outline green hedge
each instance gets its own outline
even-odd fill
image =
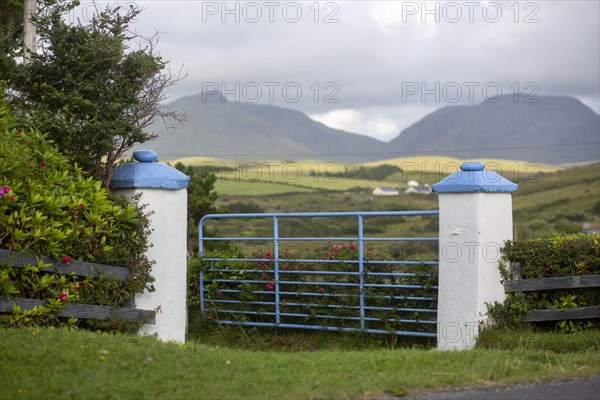
[[[575,234],[573,235],[558,235],[547,238],[543,238],[518,241],[506,241],[502,250],[505,260],[512,262],[519,262],[521,266],[521,276],[525,279],[581,275],[600,274],[600,234]],[[508,272],[505,266],[505,274]]]
[[[97,182],[88,177],[65,157],[45,135],[36,131],[26,132],[18,128],[14,115],[5,103],[0,101],[0,221],[0,248],[53,257],[65,263],[76,260],[109,264],[131,269],[133,273],[126,282],[95,278],[89,279],[39,272],[40,264],[19,270],[6,265],[0,265],[0,296],[12,296],[47,300],[48,306],[27,312],[17,310],[8,318],[3,317],[1,322],[13,325],[78,323],[74,320],[58,320],[55,315],[66,302],[77,302],[119,306],[136,293],[152,289],[151,262],[143,255],[147,248],[148,220],[140,208],[122,199],[115,199]]]
[[[511,279],[510,272],[511,263],[520,263],[521,279],[529,279],[584,275],[600,275],[600,234],[574,234],[572,235],[556,235],[544,238],[505,242],[502,253],[500,268],[504,280]],[[597,288],[508,293],[504,304],[497,303],[488,306],[488,316],[495,325],[509,328],[526,326],[522,319],[527,312],[532,310],[552,308],[557,309],[600,305],[600,292]],[[579,320],[536,323],[532,326],[542,329],[554,329],[561,332],[570,333],[600,325],[599,320]]]

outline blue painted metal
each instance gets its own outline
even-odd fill
[[[484,164],[477,162],[465,162],[460,166],[461,170],[450,175],[432,186],[432,191],[440,193],[509,193],[517,190],[518,185],[508,180],[492,170],[484,170]]]
[[[136,161],[141,162],[153,162],[157,160],[157,155],[158,154],[153,151],[149,150],[139,150],[133,152],[133,157]]]
[[[437,274],[396,271],[373,271],[366,269],[381,266],[438,266],[438,261],[384,260],[366,260],[364,242],[383,241],[418,241],[427,242],[438,241],[438,238],[377,238],[364,236],[364,217],[435,216],[439,214],[437,210],[427,211],[380,212],[284,213],[238,214],[214,214],[203,217],[199,224],[199,246],[201,259],[210,263],[210,269],[200,272],[200,307],[203,314],[215,312],[219,315],[218,322],[222,324],[235,324],[320,330],[376,333],[436,337],[435,331],[427,330],[394,330],[378,328],[385,322],[427,326],[435,325],[437,286],[404,283],[397,279],[427,277],[433,277]],[[280,223],[287,218],[305,218],[354,217],[357,222],[357,237],[280,237]],[[357,258],[350,260],[281,259],[280,243],[286,241],[341,241],[357,243]],[[273,222],[273,237],[203,237],[203,228],[206,221],[218,219],[245,219],[250,218],[271,218]],[[205,245],[207,241],[252,242],[272,242],[273,252],[271,259],[248,257],[235,258],[211,257],[205,254]],[[399,306],[383,306],[373,301],[404,301],[430,304],[429,308]],[[289,265],[307,265],[323,264],[320,270],[290,270]],[[327,326],[307,323],[294,323],[298,318],[328,321]],[[221,298],[208,295],[207,283],[218,285]],[[416,289],[432,290],[431,295],[410,296],[407,292]],[[345,265],[354,270],[334,271],[326,269],[330,264]],[[273,290],[265,286],[267,290],[256,289],[269,281],[266,274],[273,274]],[[325,293],[323,288],[340,288],[351,292],[337,293]],[[332,303],[314,303],[306,300],[310,298],[317,299],[329,299]],[[397,319],[377,315],[382,312],[398,314]],[[251,291],[238,289],[241,284],[254,285]],[[259,298],[241,300],[241,296],[249,293]],[[247,268],[248,263],[260,263],[260,268]],[[379,294],[368,294],[367,290],[387,290]],[[307,276],[304,281],[290,278],[302,275]],[[330,315],[324,310],[339,310],[336,315]],[[226,267],[215,267],[215,263],[227,263]],[[243,318],[224,318],[233,315],[247,316]],[[235,267],[236,263],[246,263],[242,268]],[[402,316],[398,313],[409,313],[415,317]],[[242,310],[242,306],[259,308]],[[356,315],[339,315],[350,311]],[[377,283],[372,283],[368,278],[377,279]],[[353,321],[359,325],[346,326]],[[387,293],[388,289],[399,292]],[[427,317],[420,320],[419,314]],[[333,301],[343,301],[339,305]],[[309,289],[318,288],[318,292]]]
[[[152,188],[176,190],[187,188],[190,177],[186,175],[174,168],[163,163],[155,162],[157,157],[156,152],[145,150],[134,152],[134,157],[138,162],[121,164],[116,168],[110,183],[111,189],[144,188]]]
[[[274,215],[273,220],[273,244],[274,252],[273,250],[274,258],[274,268],[275,290],[275,298],[276,320],[276,324],[281,324],[280,307],[280,296],[279,292],[280,288],[279,275],[279,242],[278,217]]]
[[[364,258],[363,225],[363,219],[361,215],[358,215],[358,248],[358,264],[359,286],[359,293],[360,315],[360,327],[361,331],[365,331],[365,310],[364,287]]]

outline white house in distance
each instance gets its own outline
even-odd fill
[[[372,194],[378,196],[395,196],[399,195],[399,191],[397,188],[393,187],[389,187],[381,186],[382,187],[377,187],[373,190]]]
[[[421,185],[416,181],[412,180],[407,182],[407,188],[404,193],[411,194],[409,193],[424,194],[430,194],[431,192],[431,188],[429,184],[425,184]]]

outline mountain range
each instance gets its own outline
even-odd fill
[[[276,106],[225,101],[221,96],[204,96],[200,94],[183,98],[170,103],[167,107],[187,112],[187,119],[181,126],[167,130],[163,124],[155,124],[150,128],[159,133],[159,138],[140,146],[154,150],[165,160],[185,157],[204,156],[236,160],[273,160],[310,159],[354,163],[420,155],[442,155],[460,158],[499,158],[558,164],[595,161],[600,159],[600,116],[575,98],[563,96],[536,96],[537,103],[529,103],[521,96],[517,102],[511,95],[474,105],[445,106],[431,113],[404,130],[394,139],[386,143],[367,136],[331,128],[311,119],[301,112]]]

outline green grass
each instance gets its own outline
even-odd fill
[[[80,331],[36,329],[2,329],[0,333],[1,378],[0,397],[4,399],[35,398],[120,398],[205,398],[209,399],[252,398],[257,399],[290,398],[369,398],[413,394],[422,390],[484,385],[491,383],[503,384],[544,379],[586,377],[600,372],[600,363],[597,352],[556,353],[517,348],[512,350],[482,349],[460,352],[441,352],[418,349],[339,351],[323,350],[293,352],[239,350],[191,342],[184,346],[158,342],[149,337],[106,335]]]
[[[360,351],[382,349],[393,349],[410,347],[428,349],[435,347],[436,343],[434,338],[426,337],[375,335],[348,332],[344,333],[318,330],[274,329],[265,327],[247,327],[236,325],[223,325],[207,322],[200,316],[199,309],[190,307],[188,313],[191,322],[188,326],[188,339],[213,346],[255,351],[311,352],[316,350],[327,351]]]
[[[490,349],[519,349],[539,351],[549,351],[558,353],[581,352],[587,351],[591,353],[600,354],[600,330],[594,330],[585,331],[573,334],[559,334],[551,332],[538,332],[531,330],[526,330],[512,331],[505,329],[484,329],[480,334],[478,341],[478,347]]]

